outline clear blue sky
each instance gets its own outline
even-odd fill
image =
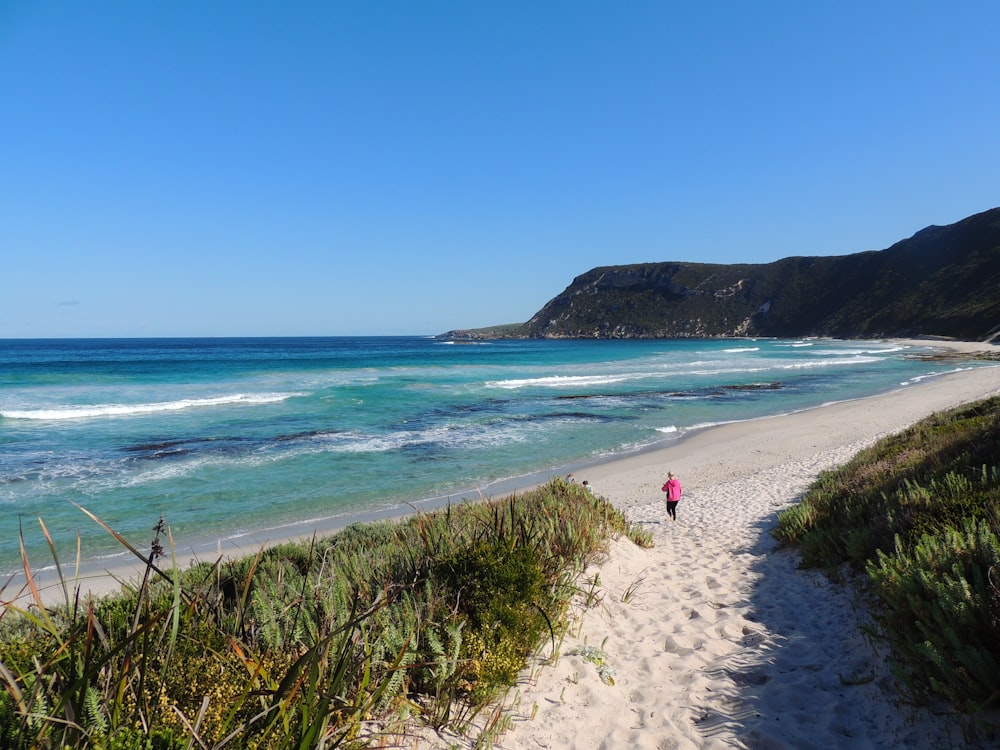
[[[737,2],[437,2],[0,1],[0,337],[420,334],[526,320],[577,276],[595,266],[669,260],[760,263],[794,255],[835,255],[885,248],[930,224],[948,224],[1000,204],[1000,2],[766,0]]]

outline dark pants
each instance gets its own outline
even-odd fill
[[[674,501],[666,500],[666,507],[668,515],[670,516],[672,520],[676,521],[676,507],[679,501]]]

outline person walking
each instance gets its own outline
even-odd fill
[[[667,512],[672,521],[676,521],[676,507],[682,495],[682,489],[681,484],[673,472],[668,472],[667,480],[662,487],[662,491],[666,493],[666,506]]]

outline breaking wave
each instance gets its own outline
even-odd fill
[[[120,417],[163,412],[178,411],[188,409],[232,405],[256,405],[280,402],[293,397],[306,394],[294,393],[270,393],[250,394],[238,393],[223,396],[193,399],[183,399],[161,402],[130,404],[67,405],[44,408],[0,411],[0,417],[11,419],[53,421]]]

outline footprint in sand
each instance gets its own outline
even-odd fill
[[[760,645],[765,639],[765,634],[747,627],[742,628],[743,638],[743,646],[750,648],[754,648]]]

